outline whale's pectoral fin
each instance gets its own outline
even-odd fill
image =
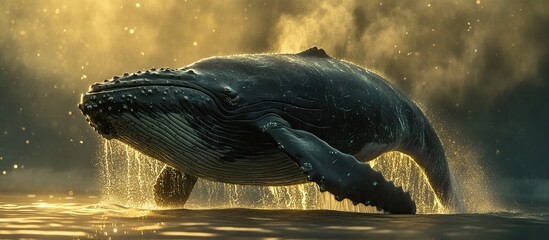
[[[156,181],[156,183],[154,186],[154,194],[156,203],[160,206],[171,207],[182,207],[186,203],[195,184],[198,178],[181,172],[173,168],[166,166],[162,170]]]
[[[328,191],[335,195],[336,199],[340,201],[346,197],[356,204],[360,203],[377,207],[377,209],[392,213],[407,214],[414,214],[416,210],[415,204],[408,193],[404,192],[401,187],[396,187],[392,182],[385,180],[381,173],[372,169],[367,163],[360,163],[353,156],[338,151],[325,142],[309,132],[292,129],[286,121],[277,116],[267,116],[256,123],[257,127],[263,132],[269,135],[283,152],[300,166],[303,173],[307,175],[308,180],[316,182],[320,187],[320,191]]]

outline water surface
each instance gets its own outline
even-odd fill
[[[522,238],[526,239],[543,238],[549,228],[549,211],[482,213],[484,214],[434,214],[412,215],[394,215],[374,213],[358,213],[324,210],[278,210],[235,208],[223,209],[177,209],[155,210],[123,207],[119,205],[102,203],[99,198],[91,196],[62,197],[47,195],[2,195],[0,199],[0,239],[77,239],[100,238],[125,239],[205,239],[234,237],[260,239],[287,239],[291,238],[304,239],[434,239],[517,239]]]

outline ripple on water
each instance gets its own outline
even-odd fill
[[[313,238],[317,239],[328,238],[334,239],[355,238],[473,238],[506,238],[516,236],[527,238],[540,238],[545,236],[546,230],[549,226],[548,215],[513,212],[481,214],[441,215],[393,215],[317,210],[285,210],[229,209],[189,210],[183,209],[159,210],[131,208],[113,205],[98,203],[100,199],[80,198],[76,196],[72,199],[56,198],[39,201],[40,197],[30,198],[23,196],[4,196],[0,200],[0,234],[2,238],[49,238],[54,239],[71,237],[76,238],[95,238],[118,237],[127,239],[212,238],[242,237],[257,238]]]

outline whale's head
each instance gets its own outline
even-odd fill
[[[191,67],[185,67],[178,69],[151,69],[121,76],[92,85],[87,93],[83,94],[79,107],[89,123],[99,134],[108,139],[118,139],[148,153],[169,155],[168,148],[202,147],[208,148],[207,143],[223,137],[215,135],[215,128],[221,125],[225,115],[238,107],[238,95],[230,85],[231,80],[221,81],[211,74]]]

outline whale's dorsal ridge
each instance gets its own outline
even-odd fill
[[[330,58],[324,50],[315,46],[312,47],[307,49],[301,52],[297,53],[297,55],[304,56],[313,57],[326,58]]]

